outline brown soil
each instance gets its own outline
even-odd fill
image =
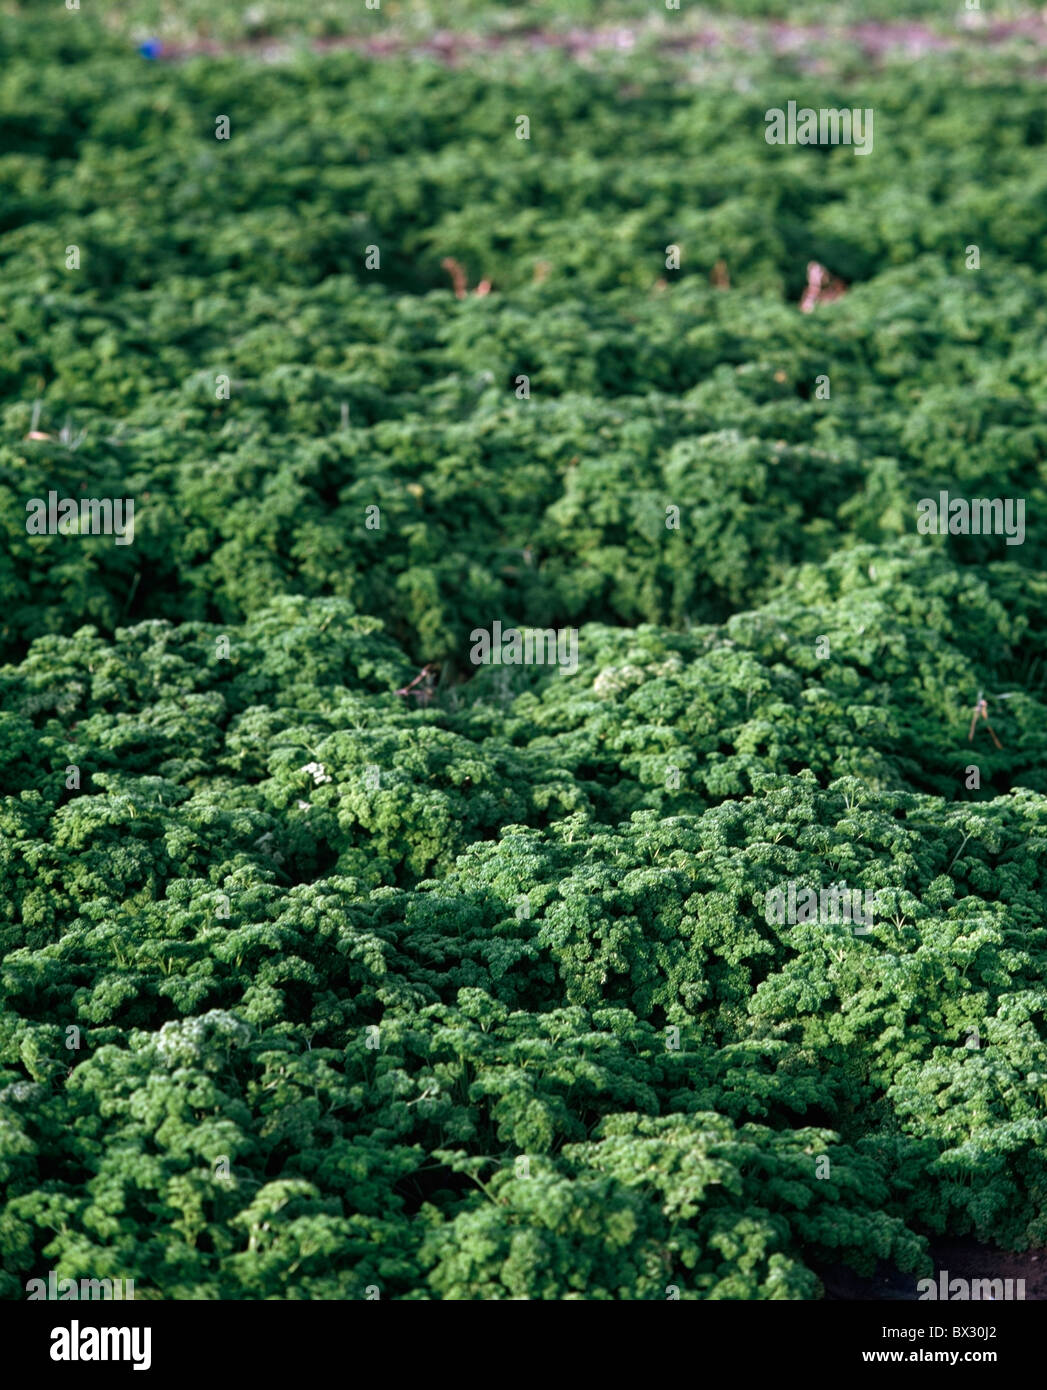
[[[1025,1279],[1025,1301],[1047,1301],[1047,1249],[1019,1254],[1000,1251],[972,1240],[932,1242],[930,1248],[936,1279],[942,1269],[948,1271],[950,1278],[981,1279]],[[821,1274],[827,1299],[834,1301],[868,1301],[891,1300],[917,1301],[916,1279],[882,1263],[875,1275],[865,1280],[839,1265]]]

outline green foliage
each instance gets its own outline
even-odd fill
[[[718,69],[699,82],[644,43],[628,59],[457,69],[336,52],[262,66],[240,58],[148,64],[130,43],[171,16],[158,0],[119,0],[109,20],[26,3],[0,18],[0,264],[0,1025],[0,1298],[20,1298],[31,1276],[134,1278],[141,1299],[665,1299],[818,1299],[829,1266],[927,1273],[929,1236],[975,1236],[1020,1250],[1047,1240],[1047,927],[1047,842],[1045,258],[1042,89],[1018,66],[946,55],[922,70],[837,66],[821,79],[827,103],[876,106],[877,157],[767,146],[762,114],[810,73],[753,59],[746,86]],[[915,534],[915,501],[940,490],[1026,499],[1026,540]],[[49,492],[135,498],[135,543],[25,532],[25,501]],[[471,633],[494,623],[579,628],[578,667],[472,666]],[[842,882],[876,899],[873,925],[775,920],[768,895],[785,882],[818,892]],[[806,262],[817,257],[851,283],[843,299],[798,313]],[[372,12],[320,3],[306,27],[368,36]],[[423,7],[384,0],[378,25],[416,33]],[[467,0],[450,17],[492,35],[503,21]],[[257,23],[218,5],[205,16],[222,39]],[[453,298],[444,257],[493,288]],[[580,0],[555,13],[593,23],[609,9]],[[978,690],[990,693],[992,730],[969,724]],[[776,0],[744,0],[738,14],[785,13]],[[287,33],[293,9],[274,2],[265,23]],[[618,17],[648,20],[650,5],[614,0]],[[229,109],[233,139],[215,142],[212,114]],[[513,138],[518,111],[532,112],[533,144]],[[171,35],[205,22],[188,0]],[[724,260],[731,289],[708,283]]]

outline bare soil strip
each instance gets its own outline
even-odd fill
[[[975,44],[991,49],[1015,41],[1047,48],[1047,10],[1044,14],[1007,22],[989,22],[976,11],[949,31],[918,23],[861,23],[847,26],[803,25],[780,21],[725,22],[674,33],[664,23],[564,30],[522,29],[484,35],[439,30],[424,39],[390,35],[371,38],[350,35],[299,40],[253,37],[234,44],[203,38],[184,43],[165,44],[160,57],[167,61],[179,61],[199,55],[222,56],[241,54],[268,62],[284,61],[305,47],[315,52],[351,50],[373,58],[428,56],[453,66],[487,54],[560,50],[580,59],[595,52],[628,51],[648,42],[667,51],[709,53],[720,48],[791,56],[832,43],[850,44],[868,58],[879,59],[890,54],[912,58]]]

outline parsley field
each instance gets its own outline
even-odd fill
[[[852,25],[901,17],[895,3],[798,9],[746,0],[717,21],[838,20],[791,55],[743,37],[697,46],[695,15],[628,1],[535,6],[531,25],[634,25],[635,41],[588,52],[512,37],[521,15],[485,4],[317,7],[305,25],[294,8],[120,0],[102,16],[37,0],[0,10],[0,1299],[22,1299],[38,1277],[133,1279],[137,1300],[821,1300],[830,1269],[933,1276],[932,1242],[967,1238],[1019,1253],[1047,1246],[1047,133],[1042,46],[906,7],[942,41],[918,58],[860,53]],[[769,142],[769,111],[865,111],[869,143]],[[427,51],[433,22],[477,53]]]

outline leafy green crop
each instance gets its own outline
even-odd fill
[[[151,1299],[598,1299],[815,1299],[831,1265],[927,1274],[929,1238],[970,1236],[1020,1250],[1047,1243],[1047,859],[1047,415],[1043,93],[1024,58],[951,48],[923,64],[801,66],[757,56],[745,73],[696,70],[654,46],[581,66],[567,54],[463,67],[331,49],[258,65],[235,53],[152,63],[134,51],[168,7],[124,0],[100,19],[21,3],[0,21],[0,1033],[0,1298],[23,1298],[30,1277],[128,1277]],[[876,109],[876,154],[768,146],[762,115],[788,98]],[[939,494],[1025,499],[1026,537],[918,534],[916,502]],[[27,532],[26,503],[58,496],[135,499],[134,540]],[[470,642],[494,624],[577,630],[577,665],[473,665]],[[842,882],[876,900],[873,924],[773,919],[768,898],[783,883],[817,895]],[[187,4],[167,34],[243,34],[229,7]],[[846,294],[806,315],[797,308],[811,259],[847,281]],[[366,35],[371,12],[319,5],[309,28]],[[409,36],[425,28],[418,7],[384,0],[380,21]],[[505,25],[471,0],[452,17],[490,36]],[[582,0],[556,14],[596,23],[606,11]],[[265,26],[288,33],[292,9],[274,3]],[[633,21],[650,8],[619,0],[612,14]]]

